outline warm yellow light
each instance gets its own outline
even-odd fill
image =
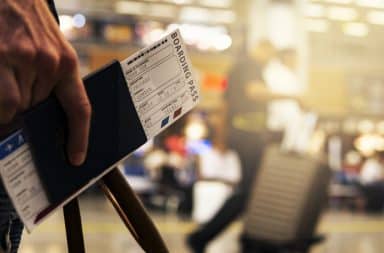
[[[141,15],[145,13],[147,4],[143,3],[136,2],[130,1],[119,1],[115,3],[115,11],[118,13],[126,14]]]
[[[350,4],[354,1],[352,0],[325,0],[325,2],[339,4]]]
[[[323,5],[317,4],[307,4],[305,7],[305,15],[309,17],[319,18],[320,17],[324,17],[325,15],[325,7]]]
[[[165,35],[165,30],[161,28],[156,28],[151,30],[143,36],[143,41],[145,45],[149,45],[153,43]]]
[[[357,131],[357,127],[358,129],[357,124],[358,124],[356,120],[354,119],[348,119],[343,122],[343,131],[348,134],[355,134]]]
[[[210,21],[214,23],[226,23],[230,24],[235,22],[237,18],[235,12],[231,10],[214,10],[216,11],[211,11],[212,15],[211,16]]]
[[[363,23],[355,22],[353,23],[347,23],[343,25],[343,32],[347,35],[357,37],[364,37],[368,35],[369,30],[367,25]]]
[[[372,24],[380,25],[384,25],[384,12],[382,11],[370,11],[367,15],[367,21]]]
[[[218,51],[223,51],[231,47],[232,43],[232,37],[227,34],[222,34],[221,36],[217,36],[215,37],[215,41],[213,42],[214,46],[214,48]]]
[[[203,138],[207,135],[207,128],[203,122],[201,121],[193,121],[186,126],[185,131],[185,132],[187,139],[192,140],[199,140]]]
[[[183,7],[180,11],[180,20],[190,22],[209,22],[211,19],[211,13],[208,9],[204,8],[194,7]]]
[[[347,152],[345,156],[345,160],[347,164],[352,165],[356,165],[361,163],[362,159],[361,155],[357,152],[352,150],[348,152]]]
[[[379,121],[381,122],[378,122],[376,126],[376,130],[379,134],[384,135],[384,121]]]
[[[192,0],[168,0],[168,2],[172,2],[176,4],[188,4],[192,3]]]
[[[61,15],[59,16],[60,24],[60,30],[65,33],[68,32],[73,29],[73,21],[72,16],[66,15]]]
[[[343,7],[331,6],[333,7],[329,7],[328,14],[328,18],[330,19],[342,21],[350,21],[354,20],[358,18],[358,14],[356,10],[352,8],[347,7]]]
[[[154,3],[150,5],[147,11],[148,15],[158,17],[171,18],[176,16],[176,6],[171,5],[167,4],[157,4]]]
[[[384,151],[384,139],[382,138],[378,139],[378,140],[376,144],[376,150],[381,152]]]
[[[319,19],[307,19],[306,22],[306,27],[308,31],[313,32],[327,32],[329,25],[328,21]]]
[[[384,141],[383,137],[380,136],[375,134],[364,134],[355,140],[354,144],[357,150],[359,150],[363,155],[368,156],[372,155],[377,151],[383,151],[384,149]]]
[[[216,7],[227,8],[231,6],[232,4],[232,0],[200,0],[199,3],[205,6]]]
[[[363,134],[366,134],[374,132],[375,128],[375,125],[373,121],[369,120],[363,120],[359,122],[357,127],[359,132]]]
[[[364,7],[377,8],[384,8],[384,1],[382,0],[356,0],[357,5],[364,6]]]

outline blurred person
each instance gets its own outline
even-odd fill
[[[273,45],[268,46],[268,41],[262,41],[260,46],[257,46],[252,52],[253,59],[265,59],[257,61],[263,63],[258,74],[259,79],[253,78],[245,84],[246,99],[253,105],[248,107],[248,111],[241,116],[234,117],[234,123],[238,125],[241,123],[247,128],[255,129],[260,124],[270,130],[262,133],[271,141],[283,142],[282,147],[288,150],[295,149],[298,144],[296,137],[301,134],[297,132],[303,119],[303,107],[305,107],[305,102],[302,96],[303,90],[303,86],[298,77],[297,64],[297,53],[295,49],[290,48],[278,50],[267,49]],[[228,110],[235,107],[233,102]],[[229,89],[228,94],[232,93],[237,94],[233,91]],[[264,51],[263,55],[259,51]],[[237,100],[235,103],[241,103]]]
[[[57,20],[51,12],[55,13],[53,1],[37,0],[5,0],[0,2],[0,126],[0,134],[4,137],[17,127],[16,118],[20,114],[43,101],[52,93],[57,97],[67,115],[69,123],[68,155],[70,162],[74,165],[81,165],[85,159],[87,148],[91,109],[78,69],[78,61],[75,51],[60,31]],[[0,182],[0,252],[17,252],[22,234],[23,226],[14,209],[5,191],[4,186]]]
[[[383,158],[383,154],[376,152],[374,155],[366,159],[363,164],[361,168],[360,175],[360,180],[361,184],[366,185],[367,185],[380,181],[384,181],[384,171]]]
[[[187,244],[195,253],[204,252],[207,244],[223,231],[244,212],[255,174],[262,156],[263,144],[263,137],[260,131],[265,117],[265,106],[252,96],[254,90],[258,90],[257,86],[265,86],[265,81],[262,73],[263,69],[275,55],[275,47],[267,40],[261,40],[253,49],[249,57],[245,51],[238,56],[237,61],[229,72],[228,77],[228,89],[225,95],[225,101],[220,115],[225,119],[225,125],[228,129],[228,139],[229,147],[237,152],[240,158],[242,171],[241,173],[242,177],[235,190],[211,219],[189,235],[187,239]]]
[[[360,173],[360,189],[363,195],[364,201],[364,206],[366,211],[373,213],[382,212],[384,207],[384,152],[376,152],[373,156],[368,158],[363,164]]]
[[[228,143],[230,148],[238,152],[242,165],[242,177],[241,186],[246,192],[249,188],[261,154],[260,152],[262,148],[261,142],[263,138],[264,131],[265,114],[266,110],[264,101],[257,96],[254,96],[256,90],[263,89],[266,85],[265,79],[262,73],[276,54],[276,49],[269,40],[264,39],[257,43],[248,56],[244,53],[238,57],[238,61],[229,72],[228,77],[228,88],[225,95],[225,101],[221,113],[225,119],[228,133]]]
[[[345,155],[343,161],[342,167],[342,171],[344,175],[345,179],[341,181],[343,182],[341,183],[350,184],[354,183],[359,180],[360,174],[361,169],[363,165],[363,160],[361,155],[355,150],[349,150]]]
[[[194,156],[188,152],[186,144],[185,129],[187,117],[184,117],[168,128],[155,139],[155,148],[145,156],[144,164],[150,168],[151,174],[155,176],[158,186],[155,194],[164,197],[164,202],[162,207],[166,210],[169,200],[176,200],[178,214],[183,218],[188,218],[191,216],[193,200],[193,185],[196,177],[194,160]]]
[[[299,79],[297,67],[297,53],[295,49],[291,48],[277,50],[276,56],[268,63],[263,72],[263,77],[265,81],[265,86],[255,86],[252,90],[251,97],[255,100],[266,102],[266,128],[279,138],[278,141],[282,140],[282,148],[286,150],[295,150],[300,151],[300,130],[301,126],[305,120],[305,115],[302,109],[304,102],[301,96],[303,90],[303,86]]]
[[[354,186],[360,184],[360,172],[364,161],[360,153],[355,150],[351,149],[353,150],[348,150],[345,154],[343,159],[342,160],[341,169],[334,169],[333,172],[333,183],[338,185],[349,186]]]
[[[292,49],[280,51],[276,56],[276,50],[270,41],[262,40],[250,51],[250,57],[243,55],[238,57],[238,61],[229,72],[228,87],[224,109],[228,127],[230,147],[238,152],[242,166],[242,179],[234,193],[228,199],[218,211],[212,219],[192,233],[187,239],[188,245],[196,252],[204,252],[207,244],[226,228],[229,224],[242,214],[246,206],[248,198],[251,193],[251,188],[262,156],[264,144],[270,141],[281,141],[284,130],[286,135],[289,130],[296,130],[291,128],[287,130],[289,122],[293,125],[293,121],[300,123],[301,118],[300,109],[296,101],[301,100],[298,93],[301,89],[298,79],[295,75],[296,63],[296,52]],[[270,102],[283,102],[283,112],[287,104],[293,105],[292,113],[284,116],[282,122],[286,125],[282,126],[280,121],[272,130],[278,130],[277,135],[268,133],[265,129],[271,114],[268,106],[275,107]],[[272,76],[281,74],[285,78],[276,78]],[[291,144],[286,146],[290,149]]]
[[[201,153],[198,157],[197,181],[194,185],[194,203],[193,216],[194,220],[200,223],[205,222],[211,218],[217,211],[228,197],[233,193],[241,179],[241,166],[240,159],[236,151],[228,147],[226,129],[223,120],[219,118],[219,121],[216,121],[217,126],[213,128],[212,139],[213,143],[212,148]]]
[[[227,137],[226,133],[224,126],[215,130],[215,133],[213,133],[213,144],[212,149],[205,152],[199,155],[198,162],[198,176],[199,180],[214,181],[218,181],[233,187],[237,186],[241,179],[241,166],[239,157],[236,151],[229,148],[227,142]]]
[[[262,93],[267,101],[267,126],[269,130],[284,132],[285,134],[283,142],[284,149],[295,149],[297,138],[297,132],[301,123],[303,115],[300,104],[301,100],[298,96],[302,93],[303,88],[299,80],[297,72],[297,55],[296,50],[289,48],[280,50],[277,53],[277,57],[270,62],[266,68],[263,74],[266,81],[266,91]]]

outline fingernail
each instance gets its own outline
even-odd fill
[[[80,153],[73,154],[70,158],[71,163],[75,166],[79,166],[83,164],[85,159],[85,153],[80,152]]]

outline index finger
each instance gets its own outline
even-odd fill
[[[81,165],[85,160],[88,146],[88,139],[91,116],[91,107],[83,84],[76,70],[67,77],[61,80],[55,88],[55,93],[66,114],[68,121],[69,134],[67,144],[67,151],[70,162],[74,165],[77,166]]]

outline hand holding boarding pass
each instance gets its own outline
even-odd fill
[[[191,109],[198,103],[199,95],[198,87],[192,73],[192,67],[179,32],[175,31],[159,41],[140,51],[120,63],[116,62],[84,78],[85,87],[93,109],[88,157],[81,168],[72,167],[62,154],[64,145],[57,138],[56,128],[63,127],[65,117],[57,101],[52,98],[25,115],[24,127],[0,143],[0,172],[4,183],[18,213],[29,231],[42,221],[55,210],[77,196],[112,170],[116,164],[145,142],[155,136]],[[37,119],[41,119],[42,123],[36,124]],[[46,119],[48,112],[50,117]]]

